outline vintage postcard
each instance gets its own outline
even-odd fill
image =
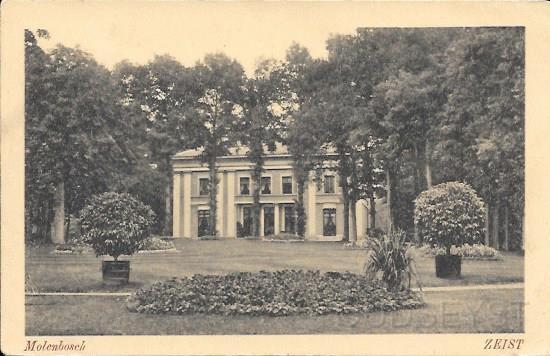
[[[1,130],[2,298],[1,351],[6,354],[307,355],[423,354],[550,354],[548,218],[550,191],[548,187],[550,48],[550,7],[544,2],[357,2],[13,1],[2,4]]]

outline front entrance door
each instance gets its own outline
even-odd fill
[[[209,230],[209,225],[210,215],[209,210],[199,210],[198,213],[198,235],[199,237],[203,236],[208,235],[210,228]]]
[[[284,209],[284,232],[294,234],[295,232],[295,220],[294,207],[292,206],[285,206]]]
[[[250,206],[247,206],[243,207],[243,225],[242,236],[251,236],[252,234],[252,209]]]
[[[274,233],[274,208],[271,206],[267,206],[265,207],[264,208],[264,236],[273,235]]]

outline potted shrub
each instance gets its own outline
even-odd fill
[[[110,284],[126,284],[129,280],[129,261],[120,261],[119,257],[123,255],[132,255],[141,248],[144,240],[149,235],[150,229],[154,222],[155,216],[151,208],[126,193],[107,192],[93,197],[85,208],[80,212],[82,234],[87,243],[91,245],[97,256],[108,255],[112,257],[114,261],[102,261],[103,282]]]
[[[461,258],[457,248],[466,243],[475,243],[481,240],[484,233],[485,220],[484,203],[469,185],[458,182],[450,182],[437,185],[423,192],[416,198],[415,203],[414,221],[419,235],[433,246],[437,245],[439,248],[435,258],[436,268],[436,276],[441,278],[450,277],[459,277],[461,272]]]

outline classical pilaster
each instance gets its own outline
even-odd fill
[[[182,220],[181,193],[181,176],[178,172],[173,175],[173,224],[172,237],[182,237],[181,224]]]
[[[235,187],[235,172],[233,171],[227,173],[227,208],[226,215],[227,233],[227,237],[232,237],[232,238],[237,236],[236,231],[237,218],[236,217],[235,194],[236,194]]]
[[[280,205],[278,204],[274,204],[274,234],[276,235],[280,233],[280,222],[279,215]]]
[[[192,237],[191,228],[191,180],[192,176],[191,172],[186,172],[183,176],[183,219],[183,236],[187,238]]]

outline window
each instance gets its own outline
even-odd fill
[[[249,195],[250,193],[250,178],[248,177],[241,177],[240,180],[240,195]]]
[[[204,236],[208,234],[210,229],[209,226],[210,214],[209,210],[199,210],[198,213],[198,235],[199,237]]]
[[[282,177],[282,193],[285,194],[292,194],[292,189],[293,191],[292,184],[292,177],[290,176],[286,176]]]
[[[332,209],[323,209],[323,235],[326,236],[336,236],[336,209],[330,208]]]
[[[252,208],[249,206],[243,206],[242,211],[242,221],[237,222],[237,236],[240,237],[251,236],[252,234]]]
[[[203,196],[204,195],[208,195],[209,193],[209,179],[207,178],[200,178],[199,181],[199,195]]]
[[[261,190],[261,194],[271,194],[271,177],[262,177],[261,180],[261,185],[262,189]]]
[[[334,193],[335,189],[334,188],[334,176],[325,176],[324,179],[324,193]]]
[[[294,207],[292,206],[285,206],[284,209],[284,232],[294,234],[295,232],[295,220]]]

